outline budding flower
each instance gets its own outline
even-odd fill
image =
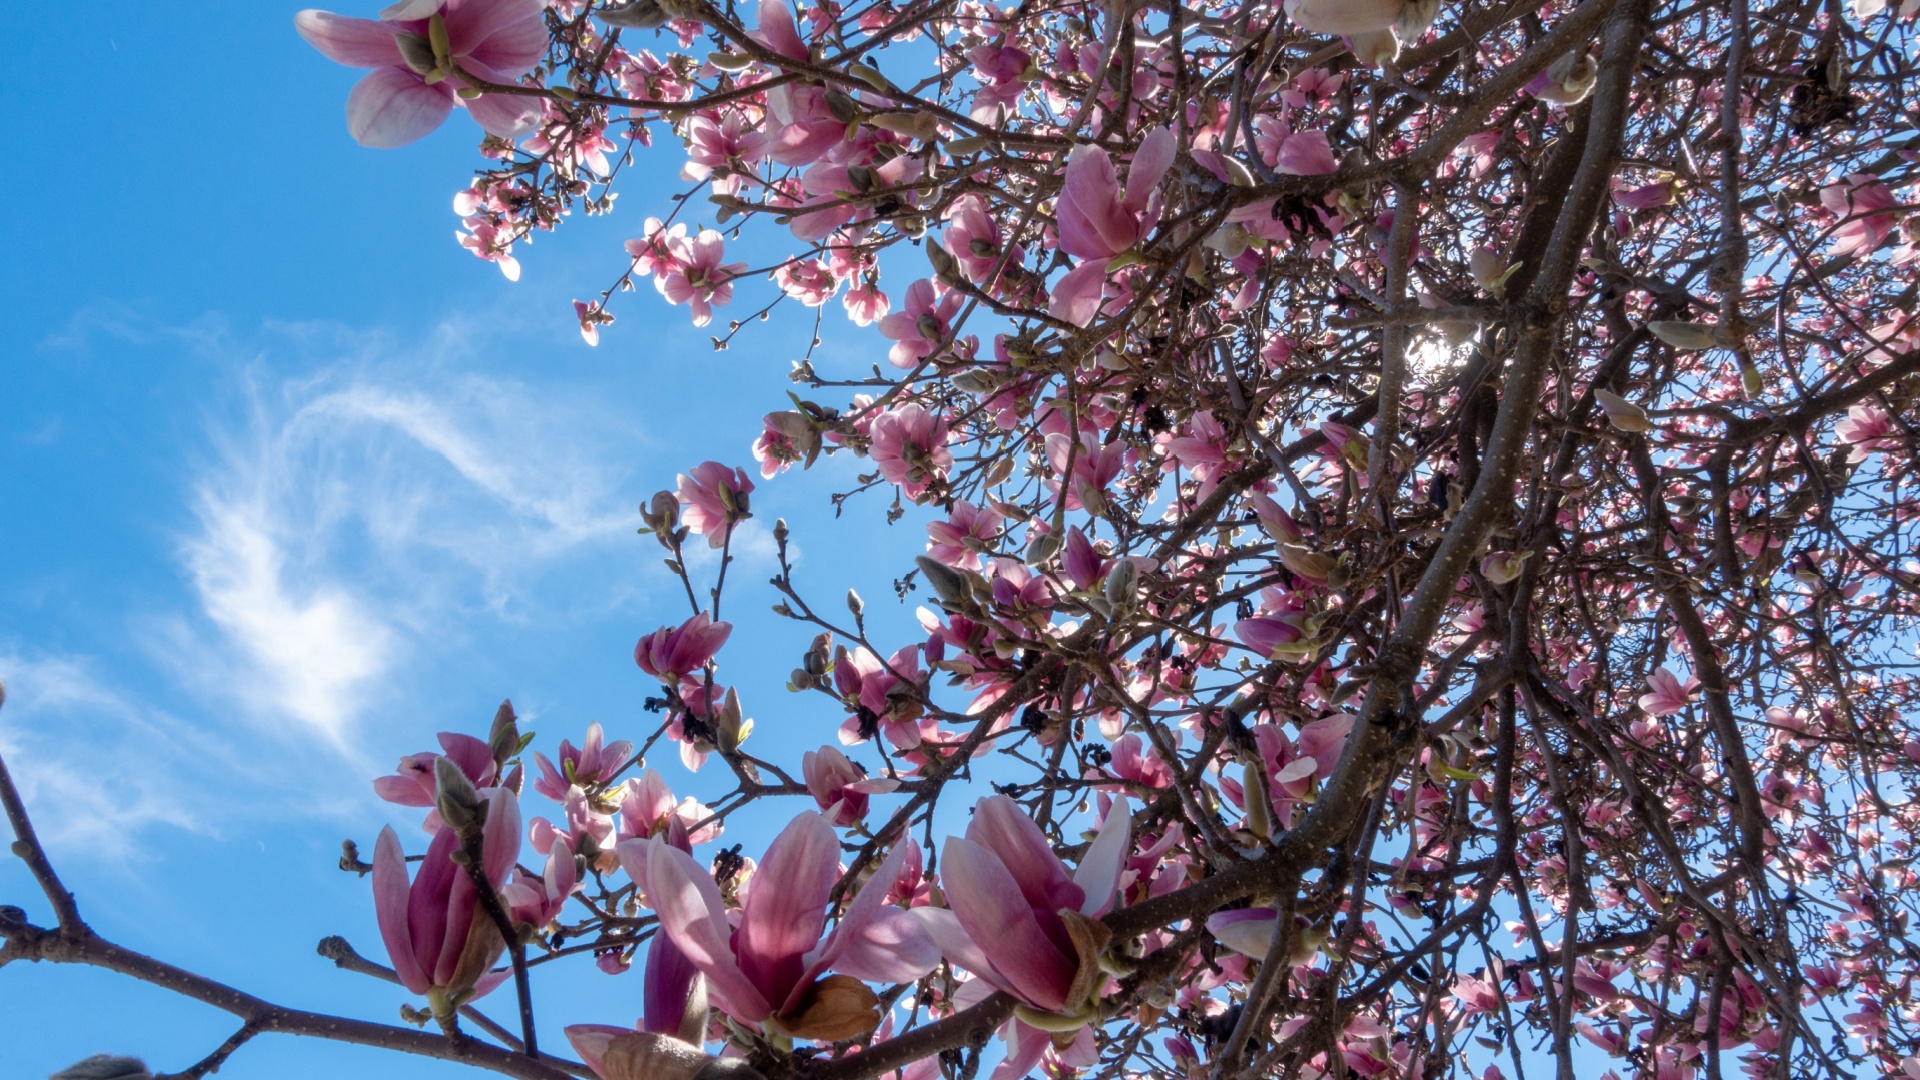
[[[750,737],[753,726],[751,720],[743,720],[742,708],[736,690],[729,686],[716,719],[716,728],[721,750],[729,752],[734,751]]]
[[[1103,583],[1102,596],[1118,615],[1131,610],[1139,582],[1139,567],[1130,558],[1122,557],[1115,560]]]
[[[1493,585],[1502,585],[1512,582],[1520,576],[1526,559],[1531,555],[1531,551],[1518,553],[1500,551],[1489,554],[1483,558],[1480,568],[1483,576]]]
[[[1028,544],[1023,556],[1025,563],[1036,568],[1043,566],[1052,560],[1063,544],[1062,538],[1056,533],[1049,532],[1035,534]]]
[[[945,604],[952,607],[970,607],[972,602],[971,590],[966,577],[958,571],[923,555],[917,556],[915,560],[928,584]]]
[[[856,619],[862,618],[864,611],[864,602],[855,589],[849,588],[846,600],[847,607]]]
[[[507,760],[520,750],[521,737],[517,727],[517,718],[509,699],[503,701],[497,710],[491,726],[488,741],[489,750],[497,766],[503,768]]]
[[[641,507],[640,511],[649,531],[663,534],[671,532],[678,524],[679,503],[672,491],[663,490],[656,493],[647,505]]]
[[[1643,433],[1652,429],[1654,425],[1644,409],[1620,396],[1596,387],[1593,392],[1596,401],[1604,411],[1610,424],[1616,429],[1631,433]]]
[[[433,769],[436,783],[435,804],[441,820],[462,835],[484,824],[486,814],[486,802],[462,770],[447,755],[434,758]]]
[[[137,1058],[104,1054],[97,1054],[52,1075],[48,1080],[153,1080],[152,1075],[144,1062]]]

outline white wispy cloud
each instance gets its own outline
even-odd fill
[[[544,572],[631,534],[632,513],[620,491],[633,457],[630,438],[623,446],[618,426],[595,422],[594,405],[505,380],[425,369],[433,387],[389,365],[356,361],[328,367],[315,377],[250,388],[248,421],[240,431],[215,431],[218,454],[193,485],[195,532],[180,547],[204,621],[181,620],[167,634],[187,662],[182,670],[203,688],[225,687],[256,719],[293,722],[342,751],[351,744],[357,722],[389,689],[390,678],[414,652],[461,638],[470,614],[523,622],[543,605],[536,586]],[[624,594],[617,588],[596,591],[601,603],[618,603]]]
[[[217,761],[224,753],[177,717],[141,705],[111,688],[84,659],[34,654],[15,647],[0,647],[0,678],[7,683],[7,703],[0,717],[0,749],[33,814],[41,840],[61,851],[81,851],[121,859],[136,851],[135,836],[158,825],[203,832],[213,829],[221,813],[203,785],[180,783],[183,765]]]

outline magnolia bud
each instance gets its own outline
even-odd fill
[[[709,54],[708,61],[713,66],[721,70],[730,72],[743,70],[751,65],[753,61],[751,57],[745,54],[728,51],[716,51]]]
[[[954,388],[964,393],[983,396],[994,392],[998,387],[999,381],[997,377],[990,369],[978,368],[970,368],[950,376],[949,381]]]
[[[860,111],[854,99],[838,89],[829,88],[823,95],[824,102],[829,112],[835,119],[845,123],[851,123],[859,117]]]
[[[1130,558],[1122,557],[1115,560],[1107,575],[1102,588],[1102,596],[1118,614],[1131,609],[1139,580],[1139,568]]]
[[[1063,540],[1056,532],[1036,533],[1029,542],[1024,553],[1024,560],[1029,566],[1040,567],[1051,561],[1061,548]]]
[[[945,604],[955,607],[972,606],[971,591],[965,575],[926,556],[916,556],[915,560],[928,584]]]
[[[514,756],[520,749],[521,737],[517,727],[517,719],[510,700],[503,700],[493,719],[488,740],[489,749],[497,766],[504,766],[507,760]]]
[[[670,15],[654,0],[629,0],[629,2],[615,6],[604,6],[596,13],[602,20],[611,25],[646,30],[654,29],[665,23]]]
[[[820,633],[812,642],[803,661],[806,671],[812,676],[824,676],[832,669],[832,655],[833,639],[831,633]]]
[[[640,511],[645,522],[650,530],[659,533],[669,533],[678,523],[678,500],[672,491],[663,490],[656,493],[651,499],[648,505],[642,507]]]
[[[855,589],[850,588],[847,593],[846,602],[848,609],[856,619],[862,618],[864,611],[864,602]]]
[[[1653,424],[1645,410],[1636,404],[1606,390],[1594,387],[1593,396],[1605,413],[1610,424],[1619,430],[1631,433],[1643,433],[1652,429]]]
[[[433,46],[428,39],[417,34],[401,31],[393,35],[396,46],[404,63],[417,74],[424,76],[438,70],[438,63]]]
[[[715,723],[721,749],[730,752],[735,751],[751,734],[752,722],[743,720],[742,708],[735,688],[728,687]]]
[[[485,801],[464,772],[448,756],[435,757],[433,768],[436,785],[435,806],[442,820],[450,827],[463,834],[480,826],[485,820]]]
[[[154,1080],[145,1062],[137,1058],[104,1054],[98,1054],[77,1063],[51,1076],[48,1080]]]

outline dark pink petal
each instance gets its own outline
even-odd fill
[[[759,7],[758,26],[751,36],[768,48],[792,59],[805,60],[809,55],[808,49],[800,37],[791,10],[780,0],[763,0]]]
[[[1121,201],[1119,182],[1110,157],[1105,150],[1090,144],[1082,144],[1073,151],[1066,167],[1055,210],[1061,251],[1085,259],[1109,258],[1127,250],[1138,238],[1138,219]]]
[[[1129,167],[1126,191],[1126,204],[1136,210],[1145,207],[1148,199],[1173,164],[1177,149],[1176,136],[1168,127],[1159,127],[1148,133],[1143,139]]]
[[[505,76],[498,81],[510,81],[527,72],[545,56],[548,43],[540,0],[452,0],[445,14],[451,48],[457,57],[469,58],[490,68],[495,76]]]
[[[1077,959],[1064,956],[1041,927],[1013,875],[995,854],[976,842],[960,838],[948,838],[943,848],[941,864],[948,903],[968,936],[1018,997],[1043,1010],[1056,1011],[1062,1008],[1077,970]]]
[[[730,942],[731,928],[726,919],[724,902],[712,878],[695,863],[691,856],[655,839],[646,843],[646,896],[659,917],[661,927],[709,981],[712,992],[728,1013],[745,1022],[760,1022],[773,1013],[765,996],[747,979],[736,962]]]
[[[1098,314],[1104,295],[1109,258],[1093,258],[1080,264],[1065,275],[1053,287],[1049,302],[1049,315],[1076,326],[1087,327]]]
[[[429,982],[433,981],[448,932],[450,902],[456,885],[464,881],[465,871],[455,865],[449,856],[457,845],[457,838],[452,829],[442,828],[434,837],[418,869],[409,895],[408,914],[408,931],[421,970]],[[461,937],[463,941],[466,915],[462,915]]]
[[[1040,828],[1010,797],[996,795],[980,800],[966,834],[967,838],[991,851],[1012,877],[1030,906],[1048,914],[1063,908],[1079,910],[1086,897],[1084,891],[1071,881]]]
[[[462,733],[440,732],[437,738],[445,753],[475,785],[484,785],[495,770],[491,749],[484,741]]]
[[[374,20],[346,17],[323,11],[308,9],[295,14],[295,25],[299,35],[330,60],[350,67],[375,68],[404,65],[395,41],[393,25]]]
[[[408,930],[408,909],[409,883],[404,857],[399,840],[391,826],[383,828],[379,835],[372,864],[372,880],[377,920],[383,940],[400,981],[415,994],[425,993],[430,984],[416,957]]]
[[[838,836],[822,816],[809,810],[796,816],[771,844],[755,875],[755,883],[766,887],[750,889],[734,939],[734,952],[741,971],[776,1007],[784,1009],[803,980],[804,956],[819,943],[825,926],[826,906],[838,870],[839,848]]]
[[[374,148],[394,148],[414,142],[438,128],[452,111],[454,90],[444,83],[429,86],[418,76],[403,68],[384,67],[367,74],[350,92],[346,110],[350,135],[360,144]]]
[[[704,1021],[704,1016],[692,1017],[693,1012],[705,1013],[705,989],[699,969],[667,934],[656,934],[649,946],[643,982],[643,1030],[681,1037],[692,1019]]]

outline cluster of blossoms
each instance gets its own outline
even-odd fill
[[[476,998],[513,975],[526,1032],[481,1063],[540,1080],[564,1074],[532,1050],[527,968],[584,952],[641,989],[570,1031],[582,1063],[605,1080],[1057,1078],[1497,1078],[1528,1071],[1621,1078],[1920,1076],[1920,731],[1914,630],[1920,625],[1920,339],[1914,4],[1632,0],[1216,0],[1131,5],[640,0],[400,0],[375,20],[303,12],[298,29],[331,59],[373,70],[349,95],[349,131],[375,147],[418,139],[462,105],[482,125],[484,167],[457,200],[466,245],[513,276],[512,244],[579,209],[605,213],[622,161],[678,144],[688,189],[611,259],[614,283],[574,312],[592,343],[637,275],[704,326],[740,293],[827,312],[834,297],[867,346],[858,365],[798,359],[790,404],[739,437],[740,463],[701,462],[641,510],[696,609],[635,647],[653,720],[533,759],[534,789],[561,810],[522,824],[523,741],[507,713],[487,741],[453,735],[378,785],[390,801],[430,809],[426,853],[410,875],[398,835],[382,833],[370,874],[393,971],[452,1032]],[[846,619],[806,600],[776,525],[778,616],[811,637],[787,679],[798,764],[754,744],[719,608],[738,529],[753,516],[749,452],[765,484],[838,453],[927,540],[895,582],[917,619],[890,641],[851,594]],[[756,862],[735,848],[696,858],[744,806],[798,804]],[[670,741],[707,802],[675,798],[642,756]],[[745,236],[788,253],[753,271],[726,251]],[[709,589],[686,569],[702,540],[720,568]],[[406,1048],[481,1060],[468,1037]]]

